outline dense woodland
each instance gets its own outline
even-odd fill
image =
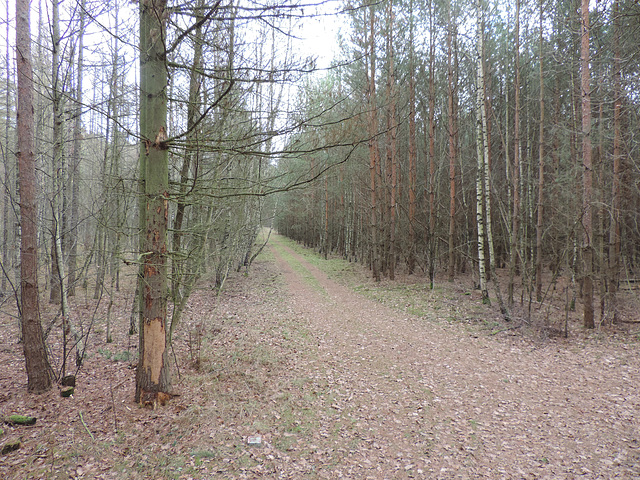
[[[584,306],[584,325],[588,328],[616,319],[616,292],[636,280],[638,265],[638,146],[634,139],[638,116],[638,35],[640,8],[637,2],[540,1],[492,2],[431,2],[380,3],[350,10],[340,58],[332,72],[308,87],[303,100],[308,116],[317,119],[297,135],[294,142],[311,146],[341,143],[342,147],[317,151],[293,162],[293,170],[319,172],[336,164],[304,193],[289,192],[277,218],[278,230],[327,254],[334,253],[368,264],[374,277],[394,279],[396,272],[425,272],[432,283],[437,278],[453,280],[459,274],[472,274],[486,301],[497,301],[507,320],[514,304],[542,302],[561,277],[568,281],[573,309],[577,298]]]
[[[69,298],[89,289],[94,298],[108,303],[119,289],[123,268],[138,268],[138,286],[131,310],[130,333],[141,335],[136,400],[170,390],[167,350],[192,292],[205,272],[213,274],[219,290],[232,269],[248,269],[262,246],[254,244],[261,227],[271,227],[328,255],[337,254],[368,265],[376,281],[402,274],[426,274],[427,282],[473,274],[486,302],[497,301],[506,320],[512,319],[513,306],[526,300],[541,302],[559,277],[584,309],[585,328],[616,319],[616,291],[636,280],[640,241],[638,222],[638,83],[640,7],[636,1],[479,1],[473,3],[453,1],[353,3],[193,2],[178,4],[157,0],[98,2],[91,0],[6,3],[0,110],[2,157],[2,309],[21,323],[26,357],[41,351],[40,364],[27,362],[30,390],[41,391],[66,372],[73,354],[79,368],[93,320],[75,313]],[[341,51],[329,68],[318,68],[312,52],[300,51],[297,41],[309,17],[341,21]],[[55,369],[35,367],[49,364],[39,312],[46,301],[60,312],[44,330],[62,326],[64,351],[51,353],[57,360]]]

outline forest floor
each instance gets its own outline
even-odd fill
[[[27,395],[23,359],[14,318],[0,316],[0,415],[19,413],[38,417],[35,426],[19,427],[4,425],[0,445],[19,438],[21,449],[0,456],[0,479],[81,478],[110,479],[247,479],[268,478],[299,479],[577,479],[640,479],[640,335],[636,324],[607,325],[589,333],[582,330],[575,316],[568,318],[569,338],[554,334],[565,321],[564,311],[556,306],[539,314],[538,328],[517,319],[505,324],[495,307],[483,305],[470,280],[437,283],[432,291],[419,275],[374,285],[361,267],[338,259],[324,260],[281,237],[275,236],[247,275],[234,273],[219,297],[205,279],[191,300],[173,345],[174,399],[155,410],[133,403],[137,337],[127,335],[132,286],[124,284],[111,309],[113,343],[105,343],[106,300],[98,305],[86,295],[73,298],[75,321],[96,319],[74,397],[61,399],[57,388],[44,395]],[[61,349],[55,341],[56,326],[51,333],[52,357]]]

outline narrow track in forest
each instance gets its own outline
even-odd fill
[[[640,372],[637,351],[620,344],[578,346],[549,344],[537,345],[519,337],[498,338],[471,331],[466,326],[435,321],[438,315],[436,303],[432,317],[417,318],[387,307],[335,282],[275,235],[270,247],[286,283],[290,304],[300,323],[318,339],[318,352],[313,362],[304,364],[312,381],[327,383],[336,412],[327,430],[339,428],[339,443],[352,445],[328,477],[367,478],[640,478],[640,432],[638,416],[640,409]]]

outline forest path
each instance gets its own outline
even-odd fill
[[[640,478],[640,393],[640,366],[637,349],[616,343],[609,345],[533,344],[518,337],[492,337],[463,325],[438,320],[440,313],[434,309],[432,318],[417,318],[392,309],[338,284],[275,236],[269,244],[286,284],[291,312],[317,342],[317,352],[307,352],[294,361],[291,368],[301,377],[308,378],[331,413],[322,420],[318,436],[323,443],[309,461],[334,461],[326,478],[550,478]]]

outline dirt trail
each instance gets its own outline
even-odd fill
[[[333,281],[275,237],[271,248],[288,287],[292,312],[317,340],[318,354],[301,357],[292,368],[330,392],[324,397],[335,415],[320,427],[319,437],[327,439],[326,445],[318,448],[317,458],[330,455],[322,449],[331,447],[331,435],[340,439],[334,445],[344,450],[327,478],[549,478],[640,478],[640,392],[640,364],[636,348],[616,343],[573,346],[569,343],[536,345],[516,337],[492,337],[459,325],[412,317],[385,307]]]

